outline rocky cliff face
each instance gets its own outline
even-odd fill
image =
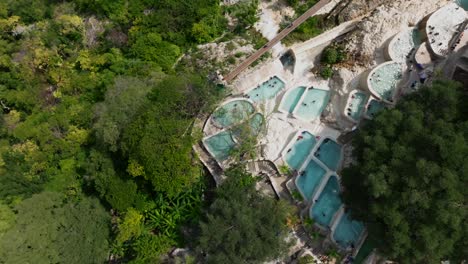
[[[366,0],[343,0],[335,7],[329,15],[329,17],[334,19],[338,23],[342,23],[372,12],[376,8],[384,4],[392,2],[394,0],[370,0],[372,1]]]
[[[362,57],[361,62],[363,62],[361,66],[367,67],[375,65],[385,61],[382,53],[383,47],[390,38],[399,32],[408,28],[416,25],[427,16],[442,6],[452,1],[448,0],[420,0],[416,1],[400,0],[377,0],[372,2],[382,2],[384,3],[374,8],[371,14],[362,21],[358,26],[356,31],[348,39],[348,49],[351,54],[357,54]],[[355,2],[367,2],[363,0],[359,0]],[[361,8],[367,8],[369,5],[365,5]],[[360,8],[360,6],[355,6],[355,8]]]
[[[326,120],[331,123],[335,122],[337,126],[343,129],[350,128],[353,124],[343,117],[341,113],[345,107],[347,95],[354,89],[360,89],[365,90],[360,81],[368,70],[385,61],[384,50],[386,44],[394,35],[403,30],[416,25],[427,16],[442,6],[452,1],[450,0],[376,0],[372,1],[366,0],[345,0],[338,5],[331,13],[329,19],[336,19],[342,21],[347,21],[363,15],[367,15],[358,25],[356,29],[344,38],[343,42],[351,59],[351,63],[343,67],[339,68],[330,83],[333,92],[332,101],[333,108],[329,107],[329,113],[326,117]]]

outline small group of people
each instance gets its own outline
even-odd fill
[[[304,102],[302,104],[303,106],[307,106],[308,104]],[[310,103],[315,104],[316,102],[316,100],[314,100]]]
[[[351,116],[352,111],[351,107],[353,107],[353,105],[354,104],[350,103],[348,108],[346,109],[347,111],[347,115],[350,116]],[[353,94],[352,98],[354,99],[355,97]]]

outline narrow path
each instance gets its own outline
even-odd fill
[[[318,10],[319,10],[326,5],[332,1],[330,0],[321,0],[299,17],[291,23],[288,27],[284,29],[276,36],[261,48],[254,53],[244,61],[234,70],[224,77],[225,82],[229,83],[239,74],[246,69],[255,61],[268,51],[279,42],[295,29],[312,16],[316,14]]]

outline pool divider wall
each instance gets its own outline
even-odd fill
[[[303,91],[299,100],[295,106],[294,105],[293,113],[294,111],[294,110],[297,106],[302,98],[302,97],[305,93],[307,91],[307,87],[305,86],[298,86],[293,88],[287,89],[282,97],[281,101],[278,107],[278,111],[282,113],[287,114],[292,114],[292,112],[290,113],[290,112],[283,109],[282,108],[283,104],[284,106],[284,102],[290,93],[294,90],[299,89],[302,87],[304,87],[304,91]]]
[[[299,100],[298,101],[291,114],[294,118],[307,122],[309,122],[296,115],[296,113],[298,110],[298,108],[302,103],[309,90],[309,87],[306,87]]]
[[[340,209],[337,212],[332,219],[330,227],[330,240],[334,242],[338,247],[343,248],[335,241],[334,236],[336,229],[337,225],[338,227],[339,222],[344,215],[344,205],[341,205]]]

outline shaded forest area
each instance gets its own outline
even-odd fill
[[[216,193],[191,146],[202,136],[192,130],[196,117],[210,112],[226,92],[206,80],[209,73],[188,65],[174,66],[181,56],[197,45],[222,37],[227,39],[250,29],[257,18],[257,1],[227,8],[215,0],[180,1],[172,0],[83,0],[67,1],[45,0],[9,0],[0,2],[0,101],[1,105],[0,150],[0,263],[129,263],[158,263],[175,247],[191,247],[192,255],[173,260],[189,263],[198,258],[204,260],[212,249],[206,238],[228,239],[229,243],[215,244],[219,248],[224,246],[225,256],[212,254],[210,259],[224,258],[229,263],[234,263],[238,249],[247,252],[240,257],[258,263],[278,256],[279,252],[268,251],[270,247],[285,248],[282,231],[290,210],[282,203],[262,197],[255,190],[253,177],[242,169],[233,169],[231,183]],[[267,219],[271,223],[264,228],[254,250],[233,232],[220,236],[226,225],[236,225],[238,232],[246,234],[259,219]],[[245,215],[232,219],[231,215],[240,206],[248,207],[253,200],[256,206],[244,211]],[[237,19],[237,24],[227,27],[227,14]],[[214,220],[218,228],[207,229]],[[224,196],[223,191],[232,193],[231,197]],[[227,207],[219,211],[217,203]],[[271,211],[278,211],[272,218]]]
[[[468,148],[468,94],[466,88],[453,81],[435,81],[431,86],[423,87],[417,92],[406,96],[392,109],[379,113],[373,121],[366,124],[354,140],[356,163],[343,170],[342,175],[345,188],[344,197],[349,209],[355,217],[367,223],[370,238],[375,241],[381,254],[401,263],[438,263],[442,260],[449,260],[454,263],[462,263],[468,257],[468,246],[466,238],[468,234]]]
[[[0,137],[0,263],[25,263],[33,260],[38,263],[102,263],[111,256],[113,260],[137,263],[155,262],[172,247],[185,245],[181,227],[197,225],[205,202],[203,196],[207,187],[204,172],[191,148],[198,136],[191,133],[195,116],[210,110],[223,93],[205,79],[206,73],[172,69],[173,65],[182,54],[194,45],[210,41],[227,31],[224,11],[217,0],[181,1],[168,0],[112,1],[77,0],[73,1],[36,0],[8,0],[0,2],[0,99],[2,107]]]

